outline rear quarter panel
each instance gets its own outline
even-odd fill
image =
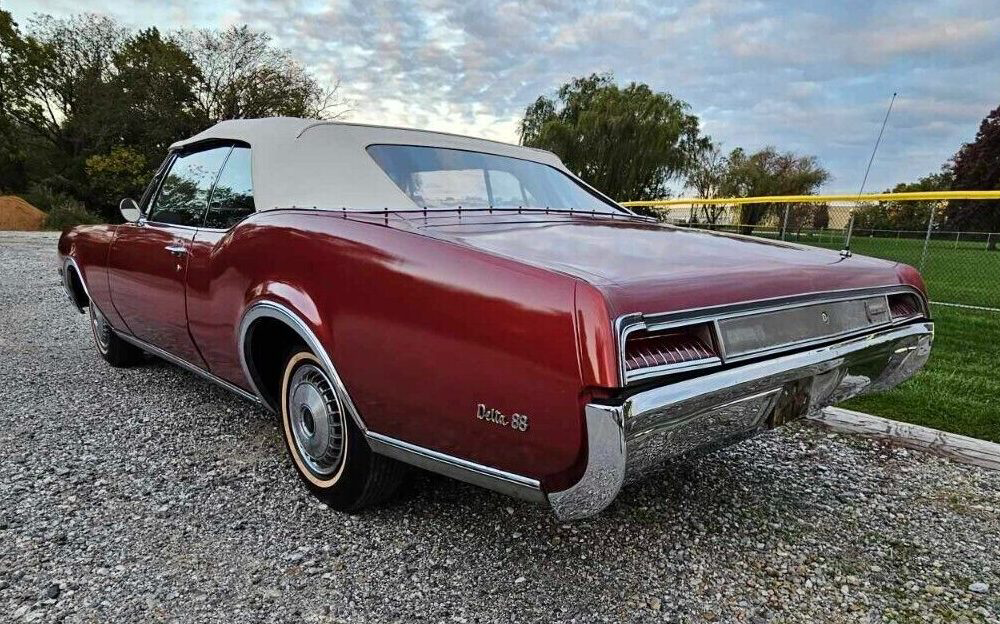
[[[578,465],[583,447],[581,403],[585,400],[581,382],[574,300],[578,280],[382,224],[381,217],[366,222],[321,212],[284,210],[259,213],[227,234],[198,234],[189,267],[188,301],[191,332],[214,372],[230,379],[240,376],[235,332],[245,309],[263,298],[283,303],[296,310],[326,347],[366,425],[370,430],[473,461],[543,480],[555,478]],[[530,417],[526,433],[476,418],[478,404]]]

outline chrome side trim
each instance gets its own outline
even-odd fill
[[[345,385],[326,350],[306,323],[294,312],[284,305],[265,299],[250,306],[244,314],[240,324],[238,335],[238,348],[241,366],[246,378],[258,396],[263,397],[252,376],[247,359],[247,338],[249,330],[255,321],[264,318],[271,318],[282,322],[298,334],[310,349],[320,360],[327,374],[330,378],[355,423],[363,433],[367,433],[367,428],[349,395]],[[268,404],[261,399],[262,404]]]
[[[668,459],[695,455],[727,445],[860,394],[889,389],[912,377],[927,362],[934,334],[934,324],[921,321],[807,350],[729,368],[627,395],[612,404],[589,404],[586,409],[588,459],[581,479],[567,490],[547,493],[550,504],[561,519],[583,518],[601,511],[614,499],[624,482],[640,477]]]
[[[262,404],[262,400],[257,396],[175,355],[131,335],[112,328],[117,336],[139,348],[193,373],[256,404]]]
[[[373,451],[400,461],[440,474],[511,496],[538,503],[544,503],[547,496],[541,491],[539,481],[519,475],[469,461],[412,444],[377,433],[369,431],[366,436]]]

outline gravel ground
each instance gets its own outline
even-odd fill
[[[86,319],[71,309],[58,285],[54,235],[0,234],[0,621],[338,622],[635,621],[839,622],[1000,621],[1000,474],[799,425],[779,430],[627,489],[607,512],[587,521],[563,525],[544,510],[447,479],[419,474],[396,503],[360,516],[338,514],[313,500],[295,478],[273,417],[187,373],[158,361],[124,372],[106,367],[92,346]]]

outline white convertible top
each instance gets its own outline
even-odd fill
[[[232,140],[245,142],[251,146],[252,169],[255,203],[258,210],[294,207],[358,210],[406,209],[414,207],[413,203],[388,177],[365,150],[370,145],[393,144],[453,148],[514,157],[546,164],[569,173],[558,157],[550,152],[488,140],[430,131],[284,117],[224,121],[190,138],[170,145],[173,150],[210,140]]]

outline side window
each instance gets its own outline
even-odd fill
[[[203,220],[208,201],[209,191],[231,147],[227,146],[179,155],[175,159],[162,184],[159,193],[153,203],[148,217],[149,221],[176,225],[199,226]]]
[[[227,159],[211,196],[209,208],[205,222],[205,228],[228,229],[255,211],[251,173],[251,151],[249,147],[235,146]]]

